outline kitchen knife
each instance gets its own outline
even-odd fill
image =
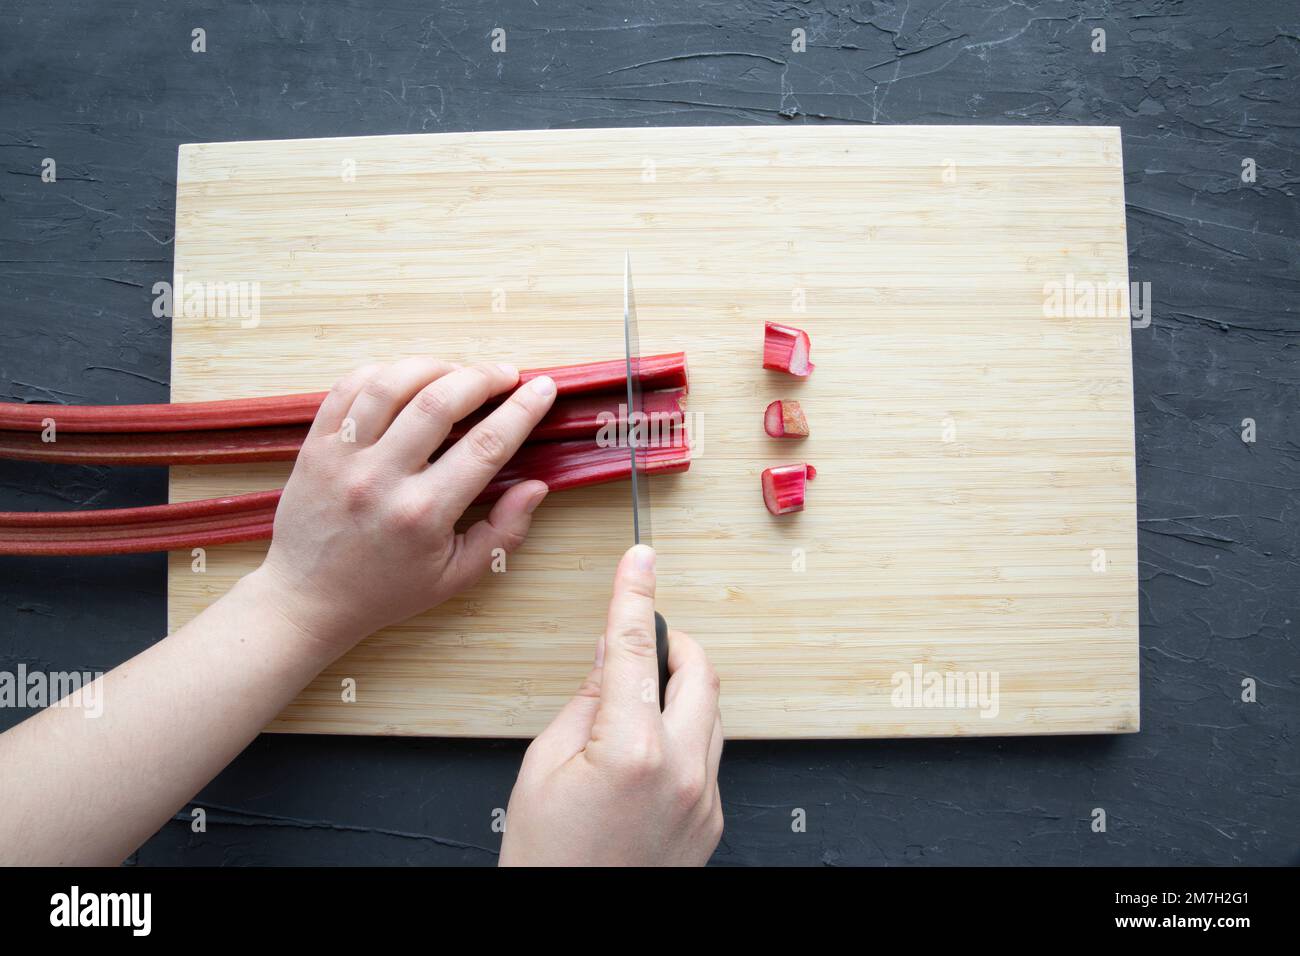
[[[645,419],[640,370],[640,354],[635,303],[630,268],[630,253],[625,253],[624,296],[624,327],[627,365],[627,440],[631,462],[631,483],[634,545],[643,543],[653,547],[650,511],[650,478],[638,449],[644,449],[650,443],[649,424]],[[666,620],[656,611],[654,615],[658,677],[658,705],[663,709],[668,678],[668,632]]]

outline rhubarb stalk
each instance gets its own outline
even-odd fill
[[[44,404],[0,403],[0,431],[43,431],[46,419],[54,421],[57,433],[177,432],[275,426],[311,423],[326,392],[208,402],[113,406],[79,406]],[[520,373],[521,385],[543,374],[555,379],[558,396],[617,392],[626,388],[627,371],[625,359],[524,371]],[[640,358],[638,374],[644,390],[686,388],[688,384],[685,354],[680,352]]]
[[[37,432],[0,431],[0,459],[23,460],[86,465],[145,465],[162,466],[295,460],[309,425],[280,426],[159,433],[147,432],[56,435],[56,441],[46,443]],[[560,398],[528,437],[529,442],[570,440],[595,437],[606,423],[625,423],[628,415],[624,396],[578,394]],[[679,425],[683,417],[685,390],[680,388],[645,393],[643,410],[651,420]],[[455,442],[492,410],[488,408],[455,425],[447,442]]]
[[[47,534],[28,536],[12,533],[8,530],[0,531],[0,555],[39,556],[74,555],[102,555],[172,551],[249,541],[270,539],[273,529],[273,515],[258,514],[231,518],[223,522],[196,526],[144,525],[128,535],[106,533],[101,529],[86,529],[77,535],[57,535]]]
[[[280,490],[274,490],[233,496],[130,508],[43,512],[0,512],[0,528],[43,527],[51,528],[111,526],[210,518],[268,508],[273,511],[280,497]]]
[[[62,512],[0,512],[0,555],[96,555],[175,550],[270,538],[281,491],[275,490],[229,497],[136,508]],[[475,505],[493,502],[514,484],[531,479],[543,480],[554,491],[620,480],[631,476],[631,458],[626,445],[601,446],[595,439],[528,444],[515,455],[476,499]],[[688,470],[691,450],[680,428],[667,440],[638,450],[638,470],[650,474],[664,474]]]
[[[57,436],[54,442],[45,442],[38,432],[0,431],[0,459],[21,460],[83,465],[151,465],[158,466],[285,461],[295,459],[310,426],[299,425],[172,432],[75,433]]]
[[[104,509],[81,512],[0,513],[0,554],[33,555],[96,555],[173,550],[268,538],[271,533],[280,490],[155,506],[120,509]]]
[[[562,490],[630,478],[632,472],[630,451],[626,445],[602,446],[592,441],[575,441],[524,446],[496,476],[473,503],[480,504],[496,501],[509,487],[526,480],[537,479],[544,481],[552,491]],[[637,472],[655,475],[686,471],[690,464],[690,450],[685,436],[678,431],[670,440],[637,446]]]
[[[0,456],[91,464],[172,464],[293,459],[325,393],[199,403],[116,407],[0,404]],[[170,550],[270,538],[281,491],[274,491],[148,507],[66,512],[0,512],[0,554],[104,554]],[[546,373],[555,379],[560,400],[474,503],[490,503],[519,481],[540,479],[556,490],[623,479],[631,474],[631,459],[625,444],[606,445],[598,436],[608,426],[627,422],[625,360],[524,371],[522,383]],[[689,469],[690,452],[681,428],[687,376],[683,352],[642,358],[636,372],[646,390],[644,412],[659,432],[666,423],[671,439],[645,449],[637,464],[650,474]],[[453,427],[448,443],[459,439],[491,410],[487,409]],[[54,442],[43,442],[46,418],[55,421]]]
[[[625,394],[615,395],[578,395],[558,399],[553,407],[528,436],[528,443],[589,438],[597,436],[605,427],[613,427],[619,435],[625,433],[628,416]],[[641,410],[651,427],[664,428],[665,432],[675,429],[683,420],[686,396],[684,387],[643,393]],[[448,442],[464,437],[471,427],[491,413],[491,408],[481,410],[453,427]]]

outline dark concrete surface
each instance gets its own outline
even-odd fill
[[[1297,745],[1300,474],[1298,246],[1300,8],[1292,0],[1046,3],[996,2],[592,2],[167,2],[9,0],[0,13],[0,399],[80,403],[160,402],[168,400],[169,321],[151,316],[152,283],[171,278],[176,148],[181,142],[460,130],[669,124],[964,123],[1114,124],[1123,128],[1132,279],[1152,283],[1153,323],[1133,331],[1139,472],[1142,733],[1128,737],[729,744],[721,767],[727,826],[716,864],[1255,864],[1295,862],[1300,854]],[[263,736],[201,795],[210,829],[196,836],[182,820],[168,825],[132,858],[138,864],[492,864],[499,843],[491,813],[505,804],[524,745],[506,742]],[[162,556],[105,559],[0,560],[0,668],[109,669],[165,633]],[[0,463],[0,510],[132,505],[164,500],[165,476],[157,470],[60,469]],[[807,833],[790,832],[794,807],[808,811]],[[57,160],[58,183],[40,181],[43,158]],[[207,53],[190,52],[193,28],[206,29]],[[506,53],[490,52],[492,28],[506,29]],[[1257,681],[1258,702],[1241,702],[1242,679]],[[807,52],[790,51],[794,28],[807,30]],[[1090,829],[1095,807],[1107,811],[1107,832]],[[1242,442],[1242,419],[1256,421],[1257,441]],[[1091,52],[1095,28],[1106,30],[1106,52]],[[1242,182],[1245,158],[1256,161],[1257,181]],[[27,713],[0,709],[0,728]]]

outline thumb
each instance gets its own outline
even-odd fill
[[[606,627],[601,676],[599,726],[600,735],[611,734],[626,739],[662,728],[658,701],[658,680],[654,612],[655,577],[653,548],[637,544],[625,554],[617,569]]]
[[[451,571],[451,577],[458,591],[474,583],[489,569],[498,549],[506,553],[513,553],[523,542],[531,524],[532,514],[548,493],[548,488],[542,481],[527,481],[511,487],[495,504],[486,518],[477,522],[468,529],[459,543]]]

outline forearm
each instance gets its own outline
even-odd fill
[[[329,663],[330,651],[298,630],[264,574],[251,574],[194,621],[99,679],[102,714],[92,718],[79,708],[50,707],[0,736],[0,864],[118,864],[155,832],[225,766]]]

